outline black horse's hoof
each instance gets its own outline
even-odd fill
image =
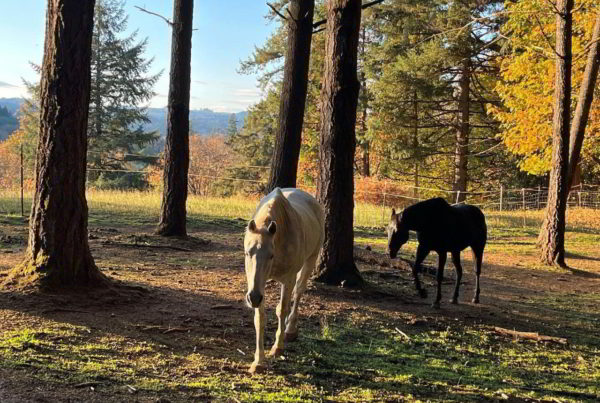
[[[458,304],[458,299],[456,298],[454,298],[450,300],[451,305],[452,304],[456,304],[454,305]]]
[[[479,303],[479,298],[473,298],[472,303],[477,304]]]
[[[420,289],[419,291],[418,289],[419,296],[422,298],[427,298],[428,295],[426,290],[424,289]]]
[[[432,303],[432,308],[435,309],[440,309],[440,305],[439,301],[435,301],[437,302]]]

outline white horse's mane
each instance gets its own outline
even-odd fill
[[[286,233],[290,224],[290,214],[289,210],[291,207],[288,201],[281,192],[276,190],[275,195],[262,205],[256,213],[254,218],[257,228],[268,227],[271,221],[275,221],[277,227],[275,235],[276,239],[281,235]]]

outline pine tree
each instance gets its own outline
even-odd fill
[[[554,102],[552,157],[552,167],[549,186],[546,213],[539,236],[539,243],[541,247],[541,260],[545,263],[550,265],[555,264],[565,268],[565,249],[564,242],[566,222],[566,209],[568,190],[568,168],[571,94],[572,86],[571,74],[572,70],[572,22],[573,0],[558,0],[556,6],[556,68]]]
[[[237,120],[236,116],[233,112],[229,117],[227,131],[227,136],[231,138],[235,136],[238,132],[237,125]]]
[[[88,164],[91,169],[89,180],[97,179],[100,175],[95,169],[125,169],[132,166],[126,161],[126,154],[135,153],[158,138],[158,132],[145,132],[142,125],[149,122],[144,105],[154,96],[153,87],[161,74],[148,74],[153,60],[143,58],[148,39],[138,40],[136,31],[129,35],[124,35],[128,24],[128,17],[124,10],[124,0],[97,0],[95,8],[95,16],[92,46],[92,78],[88,137],[89,149]],[[106,172],[101,175],[112,186],[132,186],[136,177],[124,177],[119,173]]]
[[[186,223],[186,204],[188,189],[189,152],[189,110],[191,75],[192,28],[194,0],[174,0],[173,5],[173,15],[171,49],[171,62],[168,103],[167,132],[165,147],[165,164],[163,176],[163,194],[157,234],[164,236],[187,236]]]
[[[353,220],[354,198],[354,178],[353,168],[356,143],[355,124],[360,84],[357,77],[357,66],[359,35],[361,20],[361,0],[332,0],[328,1],[326,60],[323,79],[319,171],[319,180],[317,190],[317,197],[324,209],[325,216],[323,248],[318,261],[316,280],[332,285],[361,286],[363,281],[354,261],[353,245],[354,241]]]
[[[279,110],[279,120],[268,185],[265,191],[267,194],[277,187],[296,187],[297,172],[301,146],[301,138],[308,85],[308,79],[312,34],[313,28],[314,0],[291,0],[288,5],[287,34],[287,45],[285,55],[284,73]]]
[[[107,280],[95,265],[89,248],[87,231],[88,213],[85,191],[86,149],[86,132],[90,91],[90,65],[93,22],[94,0],[49,0],[48,4],[41,86],[40,128],[36,168],[36,185],[29,229],[29,241],[24,262],[13,270],[8,282],[33,284],[46,288],[66,286],[86,286],[106,284]]]
[[[464,194],[471,177],[484,183],[489,181],[489,162],[492,155],[484,151],[496,143],[497,123],[486,116],[486,105],[493,101],[493,90],[496,71],[493,61],[498,49],[498,19],[494,13],[502,4],[496,0],[455,2],[449,3],[442,0],[428,0],[419,2],[388,2],[377,9],[377,17],[369,20],[374,37],[370,42],[366,51],[368,80],[374,83],[370,90],[373,101],[373,115],[368,128],[383,154],[382,175],[394,178],[413,178],[416,185],[419,179],[422,174],[425,180],[438,186],[450,186]],[[474,148],[469,140],[477,144]],[[486,161],[481,163],[484,153]]]

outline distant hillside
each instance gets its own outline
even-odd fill
[[[225,133],[227,129],[230,113],[222,112],[215,112],[209,109],[190,110],[190,121],[191,131],[196,134],[200,134],[204,135],[216,133]],[[16,117],[20,106],[24,100],[20,98],[0,98],[0,140],[3,140],[16,128],[18,123]],[[145,130],[152,131],[156,130],[160,132],[162,139],[166,134],[166,108],[148,108],[148,115],[151,122],[144,126]],[[239,112],[234,115],[236,115],[237,125],[238,129],[242,127],[247,112]]]
[[[12,132],[18,128],[18,121],[15,114],[11,113],[7,107],[0,105],[0,141],[5,140]]]
[[[191,131],[196,134],[204,134],[225,133],[227,129],[230,113],[220,112],[215,112],[209,109],[203,109],[199,110],[190,110],[190,121]],[[147,113],[152,122],[145,126],[145,130],[157,130],[161,133],[161,137],[166,136],[166,108],[149,108]],[[237,125],[238,129],[242,127],[247,112],[237,112],[236,117]]]
[[[24,101],[24,99],[22,98],[0,98],[0,107],[4,107],[14,116],[16,116],[18,112],[20,107]]]

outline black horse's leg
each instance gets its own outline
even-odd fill
[[[460,260],[460,251],[452,251],[452,257],[453,263],[456,269],[456,280],[454,293],[450,303],[457,304],[459,295],[459,289],[462,277],[462,272],[463,272]]]
[[[428,249],[419,243],[417,250],[415,263],[412,269],[413,276],[416,289],[419,294],[421,298],[426,298],[427,294],[426,290],[422,288],[418,276],[418,272],[423,261],[429,253],[429,249]]]
[[[443,278],[444,268],[446,262],[447,254],[446,252],[438,252],[439,257],[438,264],[438,269],[436,274],[437,280],[437,287],[436,298],[432,306],[437,309],[440,309],[441,291]]]
[[[476,279],[475,293],[472,302],[475,303],[479,303],[480,287],[480,276],[482,263],[483,253],[483,248],[477,248],[473,250],[473,256],[475,261]]]

